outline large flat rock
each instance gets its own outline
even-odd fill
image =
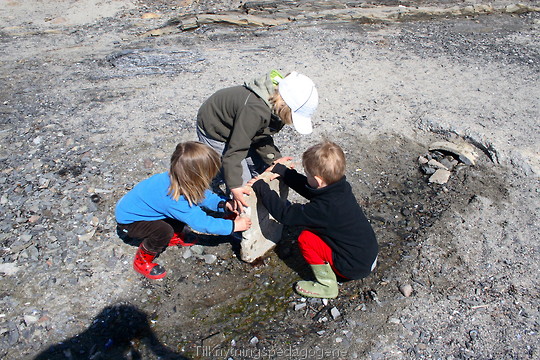
[[[265,255],[266,253],[274,248],[281,238],[283,225],[273,218],[263,204],[259,202],[256,195],[253,192],[250,196],[246,196],[246,200],[249,206],[245,211],[246,215],[250,217],[252,221],[252,225],[250,229],[242,233],[241,248],[240,254],[241,260],[251,263]],[[270,180],[272,173],[263,173],[261,176],[269,185],[272,190],[277,192],[282,199],[286,199],[288,194],[288,187],[277,179]]]

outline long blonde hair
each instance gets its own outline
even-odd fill
[[[212,180],[216,175],[221,165],[220,157],[216,151],[209,146],[198,142],[191,141],[183,143],[179,143],[176,148],[171,157],[169,174],[171,182],[168,193],[176,201],[182,194],[191,205],[201,202],[205,197],[204,193],[210,186]]]
[[[283,123],[290,125],[293,123],[292,118],[292,110],[285,102],[277,89],[276,89],[273,95],[269,99],[269,101],[272,105],[272,109],[275,114],[280,118]]]

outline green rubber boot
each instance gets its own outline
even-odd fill
[[[300,281],[296,283],[295,289],[300,295],[308,297],[325,298],[336,298],[338,294],[338,286],[336,277],[329,263],[321,265],[310,265],[317,281]]]

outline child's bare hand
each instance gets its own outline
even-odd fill
[[[283,164],[291,168],[292,169],[294,169],[294,163],[292,162],[293,158],[294,157],[287,156],[285,157],[283,157],[274,161],[273,164],[274,165],[280,163],[278,164]]]
[[[227,200],[225,204],[225,208],[230,212],[236,213],[238,216],[238,212],[234,209],[234,201],[232,200]]]
[[[231,193],[233,196],[233,201],[234,199],[233,205],[234,211],[238,211],[236,212],[241,213],[243,212],[243,208],[248,206],[244,198],[244,194],[248,195],[251,193],[251,189],[248,187],[243,186],[238,188],[231,189]]]
[[[251,222],[250,218],[244,217],[237,217],[234,221],[234,232],[243,231],[248,230],[251,226],[252,222]]]
[[[257,176],[253,178],[246,183],[246,186],[252,187],[255,182],[261,179],[261,177],[259,176]]]

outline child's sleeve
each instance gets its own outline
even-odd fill
[[[276,192],[270,189],[269,185],[264,180],[257,180],[252,186],[252,187],[258,198],[276,220],[285,225],[302,225],[309,226],[311,223],[309,214],[305,210],[305,204],[292,204],[286,200],[282,200]]]
[[[205,193],[205,197],[201,203],[200,206],[215,211],[222,211],[224,210],[219,208],[220,201],[221,202],[227,200],[225,199],[224,199],[210,190],[206,190]]]
[[[289,168],[282,164],[277,163],[272,170],[272,172],[278,174],[284,183],[305,198],[310,199],[312,196],[307,187],[308,186],[307,177],[299,173],[295,170]]]
[[[228,235],[232,233],[234,229],[234,221],[220,218],[216,218],[205,213],[201,207],[196,205],[193,205],[188,208],[181,209],[170,209],[170,215],[171,217],[185,223],[194,230],[201,233],[219,235]]]

